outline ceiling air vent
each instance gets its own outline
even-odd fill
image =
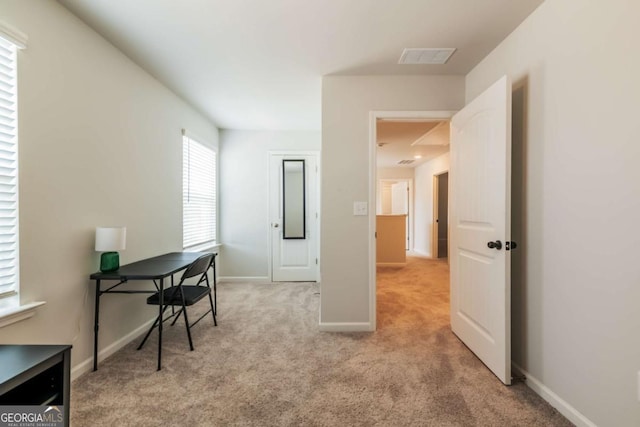
[[[445,64],[456,50],[455,48],[405,48],[398,62],[400,64]]]
[[[400,165],[407,165],[412,163],[416,160],[410,159],[406,159],[408,160],[402,160],[397,163]]]

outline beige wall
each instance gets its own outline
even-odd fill
[[[377,168],[377,178],[380,179],[399,179],[397,178],[414,179],[414,168],[402,168],[399,167],[395,168]]]
[[[54,1],[4,1],[0,3],[0,19],[28,35],[28,47],[18,55],[19,102],[20,235],[21,293],[23,302],[46,301],[33,318],[0,329],[0,343],[73,343],[72,362],[76,367],[92,355],[94,290],[87,276],[98,269],[98,256],[93,249],[95,227],[101,225],[127,225],[127,249],[121,252],[121,264],[169,251],[182,249],[181,189],[182,169],[181,128],[186,128],[217,146],[218,132],[214,126]],[[146,307],[143,296],[103,296],[100,330],[101,348],[108,347],[154,317],[155,309]]]
[[[433,199],[434,197],[434,175],[436,175],[449,170],[450,158],[449,152],[421,165],[415,169],[415,231],[414,250],[421,255],[437,257],[432,252],[432,242],[434,215]]]
[[[528,371],[531,385],[537,379],[543,392],[550,391],[586,418],[574,417],[574,422],[584,423],[585,418],[600,426],[640,426],[640,405],[638,401],[638,372],[640,368],[640,341],[638,333],[640,322],[640,265],[638,258],[640,235],[640,170],[637,165],[640,158],[638,103],[640,96],[640,58],[635,44],[639,37],[640,2],[624,0],[602,1],[548,0],[466,77],[466,99],[470,100],[505,73],[514,80],[514,186],[513,238],[521,244],[513,254],[513,360]]]
[[[464,77],[448,76],[331,76],[323,78],[322,99],[322,174],[321,305],[320,320],[322,329],[332,325],[339,329],[365,329],[370,326],[369,295],[369,218],[365,216],[353,216],[353,201],[369,201],[369,215],[375,215],[375,200],[369,200],[369,135],[371,111],[416,110],[457,110],[463,105]]]
[[[256,131],[222,130],[220,136],[220,226],[221,230],[220,239],[223,245],[220,258],[220,273],[223,278],[246,278],[266,280],[269,275],[269,242],[270,237],[268,201],[269,151],[295,150],[320,151],[320,131]]]

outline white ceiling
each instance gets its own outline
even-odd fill
[[[376,125],[376,141],[378,145],[376,155],[376,162],[378,167],[385,168],[399,167],[404,168],[414,168],[449,151],[449,131],[448,122],[434,121],[391,121],[379,120]],[[437,132],[439,124],[445,125],[446,141],[438,141],[441,145],[421,145],[420,140],[426,136],[431,135]],[[412,161],[411,163],[399,164],[400,161]]]
[[[321,77],[327,75],[466,74],[544,0],[269,0],[58,0],[65,6],[105,37],[137,63],[202,112],[222,129],[321,129]],[[403,49],[417,47],[453,47],[458,49],[446,65],[397,65]]]

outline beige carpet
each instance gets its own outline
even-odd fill
[[[195,351],[189,352],[183,323],[166,328],[163,371],[156,372],[156,333],[140,352],[133,342],[101,364],[98,372],[86,374],[73,383],[71,415],[72,426],[223,426],[227,425],[266,426],[568,426],[572,424],[524,385],[503,386],[450,331],[448,324],[448,268],[443,262],[412,258],[404,269],[380,268],[378,276],[378,332],[341,334],[317,332],[319,285],[306,283],[260,284],[225,283],[219,286],[219,327],[213,328],[211,319],[205,319],[194,328]]]

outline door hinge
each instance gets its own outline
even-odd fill
[[[318,258],[315,259],[315,264],[318,265]]]

